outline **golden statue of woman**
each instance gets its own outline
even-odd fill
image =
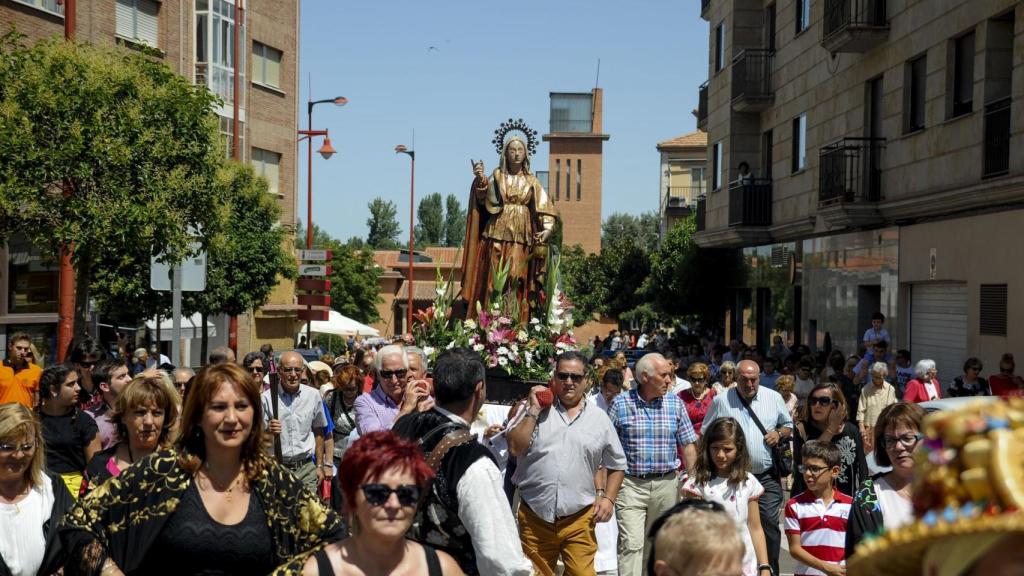
[[[477,302],[484,309],[490,308],[496,271],[508,269],[507,280],[499,296],[508,303],[510,295],[518,305],[519,321],[529,321],[530,306],[538,301],[546,259],[546,249],[554,228],[557,215],[556,209],[540,182],[530,171],[530,155],[536,151],[536,131],[531,130],[520,120],[514,122],[510,120],[496,131],[495,146],[500,155],[500,164],[488,179],[482,161],[473,162],[474,179],[471,186],[463,258],[461,295],[468,304],[467,317],[475,317]]]

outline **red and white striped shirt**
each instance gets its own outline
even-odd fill
[[[816,558],[830,563],[845,564],[845,546],[847,523],[852,504],[852,498],[838,491],[834,491],[833,501],[827,506],[808,489],[788,501],[785,510],[785,530],[787,534],[799,534],[802,548]],[[823,576],[824,572],[798,562],[794,575],[806,575]]]

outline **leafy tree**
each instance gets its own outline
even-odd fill
[[[331,282],[331,307],[342,314],[363,323],[371,323],[381,319],[377,309],[379,280],[381,269],[375,265],[372,250],[354,247],[350,244],[338,244],[333,250]]]
[[[624,239],[634,239],[641,249],[650,254],[657,250],[659,238],[660,220],[657,212],[645,212],[639,216],[630,214],[616,213],[609,216],[602,225],[602,237],[601,246],[602,250],[608,249],[609,245]]]
[[[422,198],[417,210],[417,218],[418,222],[415,228],[415,242],[417,246],[440,246],[444,240],[445,224],[442,197],[440,193],[433,193]]]
[[[397,209],[393,201],[385,201],[378,196],[369,203],[370,217],[367,221],[369,231],[366,242],[372,249],[396,249],[400,246],[398,240],[400,229],[397,219]]]
[[[444,229],[444,246],[451,247],[457,247],[462,246],[465,236],[465,232],[467,217],[467,213],[462,207],[457,197],[450,193],[446,198],[446,207]]]
[[[606,290],[607,285],[603,273],[603,263],[599,254],[586,254],[580,245],[575,245],[561,250],[560,270],[563,290],[576,307],[573,313],[574,322],[578,325],[585,323],[596,313],[602,313],[606,311],[605,302],[607,297]]]
[[[47,39],[27,48],[19,36],[8,32],[0,41],[0,241],[19,230],[43,250],[57,255],[63,243],[73,243],[76,278],[75,328],[84,333],[90,283],[96,278],[96,261],[125,263],[161,253],[171,262],[180,259],[189,249],[191,231],[200,230],[207,236],[218,234],[227,207],[214,185],[215,171],[221,160],[214,105],[217,99],[205,87],[193,85],[162,62],[134,51]],[[135,270],[115,268],[109,273],[123,278]]]

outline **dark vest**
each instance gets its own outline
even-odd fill
[[[417,511],[415,520],[409,535],[413,540],[447,552],[457,561],[464,572],[469,575],[478,574],[472,542],[458,515],[459,505],[457,494],[457,484],[469,467],[481,458],[494,459],[489,449],[474,441],[450,449],[441,460],[431,487]],[[399,419],[391,429],[399,435],[410,440],[422,441],[421,448],[427,456],[449,431],[467,427],[452,422],[449,418],[437,411],[433,410],[427,412],[410,414]],[[438,427],[447,423],[452,425],[436,432]],[[426,437],[432,431],[436,431]]]

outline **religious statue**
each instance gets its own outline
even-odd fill
[[[497,297],[506,312],[519,315],[517,319],[524,322],[529,320],[530,309],[538,306],[542,299],[543,278],[546,271],[547,249],[557,218],[556,208],[537,178],[530,172],[530,156],[536,152],[537,133],[520,120],[510,120],[496,129],[493,143],[500,156],[499,165],[488,179],[482,161],[471,161],[474,177],[471,187],[463,255],[461,294],[468,306],[467,317],[475,317],[478,302],[482,309],[489,309]],[[504,286],[495,286],[494,281],[504,277]]]

